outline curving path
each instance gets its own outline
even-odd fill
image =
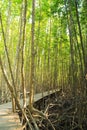
[[[11,102],[8,103],[0,105],[0,130],[22,130],[22,126],[20,122],[19,117],[17,113],[12,113],[12,111]],[[36,101],[40,99],[41,97],[42,99],[42,93],[38,94],[36,94],[34,98],[34,101]],[[48,92],[44,92],[43,95],[44,96],[48,95]],[[27,102],[28,104],[28,100],[27,98]],[[22,105],[22,101],[21,99],[21,103]],[[52,93],[52,92],[53,91],[49,92]]]

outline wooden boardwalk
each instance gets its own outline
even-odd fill
[[[0,105],[0,130],[22,130],[22,125],[21,124],[17,113],[12,113],[12,109],[9,107],[11,107],[11,103],[7,103],[6,105],[5,103],[5,107],[3,103],[3,105]]]
[[[22,130],[22,124],[20,122],[19,117],[17,113],[12,113],[12,111],[11,102],[8,103],[0,105],[0,130]],[[36,94],[34,98],[34,101],[36,101],[42,98],[42,93],[38,94]],[[43,95],[43,96],[47,96],[48,94],[48,92],[44,92]],[[27,99],[27,104],[29,101],[29,99]],[[22,101],[21,99],[21,103],[22,105]],[[49,92],[52,93],[52,92],[53,91]]]

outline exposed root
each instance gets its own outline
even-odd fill
[[[39,123],[39,127],[41,123],[42,124],[43,119],[47,120],[47,121],[51,127],[52,130],[56,130],[55,129],[53,125],[46,115],[42,112],[34,108],[30,111],[29,107],[28,109],[27,107],[25,112],[23,109],[22,112],[23,118],[22,116],[23,120],[22,118],[23,122],[23,126],[24,130],[25,130],[27,126],[29,129],[30,130],[40,130],[38,126]],[[35,120],[35,116],[36,114],[36,118]],[[39,119],[40,119],[40,120],[39,121]]]
[[[39,108],[38,107],[30,109],[29,106],[26,108],[26,112],[24,118],[26,120],[25,123],[27,122],[27,129],[25,130],[86,130],[87,128],[87,103],[85,103],[87,99],[81,99],[82,101],[80,105],[80,99],[79,95],[76,99],[71,96],[68,97],[67,95],[63,96],[61,94],[61,96],[57,98],[59,98],[59,100],[54,100],[54,98],[52,95],[52,100],[50,97],[50,102],[47,104],[43,105],[43,99],[41,103],[41,99],[40,101],[40,105],[42,106],[39,111],[37,108]],[[39,100],[38,103],[39,105]],[[41,110],[42,107],[42,112]],[[46,98],[45,99],[46,101]],[[48,99],[47,100],[48,102]]]

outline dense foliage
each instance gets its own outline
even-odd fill
[[[33,76],[34,84],[34,91],[37,92],[43,91],[50,90],[57,88],[67,89],[67,88],[71,89],[73,94],[81,93],[85,91],[87,85],[85,77],[87,72],[87,58],[86,60],[87,54],[87,19],[86,15],[87,9],[87,4],[86,0],[70,0],[72,1],[66,0],[42,0],[44,1],[38,0],[35,4],[35,14],[34,43],[34,52],[32,52],[34,57],[34,78]],[[30,87],[30,77],[31,55],[31,41],[32,37],[31,33],[32,21],[32,1],[27,1],[26,17],[24,17],[24,0],[2,0],[0,3],[0,14],[1,16],[0,21],[2,21],[2,25],[0,27],[0,55],[3,60],[3,65],[7,74],[8,78],[12,82],[10,73],[9,72],[9,67],[8,60],[4,43],[4,38],[6,41],[6,46],[8,51],[8,55],[10,62],[15,84],[16,84],[18,91],[22,92],[22,86],[21,82],[23,77],[21,77],[21,65],[24,71],[24,77],[25,87],[28,91]],[[3,77],[2,73],[0,73],[0,92],[3,97],[5,92],[8,93],[8,89]],[[26,19],[25,32],[23,32],[24,24],[24,19]],[[3,36],[3,30],[5,34],[3,38]],[[23,38],[24,35],[24,40]],[[3,29],[2,28],[3,25]]]

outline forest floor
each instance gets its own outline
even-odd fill
[[[80,94],[76,95],[76,97],[73,97],[68,91],[64,92],[60,90],[54,93],[51,93],[49,96],[47,92],[45,93],[43,99],[41,92],[40,94],[36,94],[34,98],[35,100],[34,107],[43,112],[47,118],[48,119],[41,118],[38,118],[38,120],[36,120],[36,122],[39,128],[39,130],[53,130],[52,126],[49,123],[47,119],[51,120],[50,121],[51,123],[55,129],[56,130],[87,130],[87,98]],[[17,113],[12,113],[11,104],[12,103],[8,103],[0,105],[0,130],[22,130],[22,127]],[[22,103],[22,100],[21,101]]]
[[[43,98],[35,102],[34,106],[38,109],[43,112],[50,121],[54,127],[55,129],[56,130],[87,130],[87,99],[79,94],[74,97],[69,93],[71,92],[66,91],[65,93],[60,91],[52,94],[50,94],[50,95]],[[39,119],[37,122],[38,126],[40,130],[53,130],[52,126],[49,123],[46,119]]]

